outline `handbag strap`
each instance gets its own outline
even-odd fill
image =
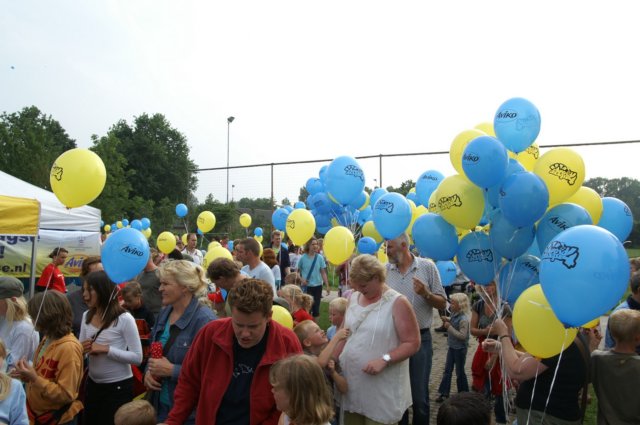
[[[307,282],[308,283],[312,273],[314,269],[315,263],[316,265],[317,259],[319,254],[315,254],[315,255],[308,273],[307,274],[306,279],[305,279]]]

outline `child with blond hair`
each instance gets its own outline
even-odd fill
[[[331,325],[327,330],[327,337],[330,341],[333,338],[337,330],[343,326],[346,309],[348,305],[348,300],[345,298],[339,297],[332,300],[329,304],[329,318]]]
[[[0,338],[0,424],[14,424],[25,425],[29,423],[29,420],[26,407],[26,396],[21,382],[12,378],[4,372],[4,368],[8,354],[4,343]]]
[[[325,380],[322,370],[313,357],[303,354],[289,357],[279,361],[271,367],[269,377],[276,406],[282,413],[277,424],[282,425],[294,424],[299,425],[328,425],[333,417],[334,412],[330,389]]]
[[[640,356],[636,352],[636,348],[640,343],[640,311],[631,309],[620,309],[611,314],[608,321],[609,332],[615,343],[611,350],[595,350],[591,355],[591,374],[593,386],[598,399],[598,424],[640,424],[640,406],[637,391],[640,380]]]
[[[451,317],[443,317],[443,323],[448,335],[448,349],[444,372],[442,378],[439,388],[439,396],[435,401],[442,402],[449,397],[453,370],[455,365],[457,381],[457,392],[464,392],[469,391],[469,387],[465,369],[466,356],[469,343],[470,329],[469,325],[471,312],[468,298],[466,294],[462,293],[455,293],[450,296],[450,305]]]
[[[295,285],[287,284],[278,291],[278,295],[283,298],[289,303],[295,325],[306,320],[313,320],[313,317],[308,313],[313,303],[313,297],[307,294],[304,294],[299,286]]]
[[[114,418],[114,425],[155,425],[157,422],[155,409],[147,400],[135,400],[122,405],[116,412]]]

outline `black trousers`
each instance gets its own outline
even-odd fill
[[[133,398],[133,378],[129,378],[118,382],[101,384],[93,381],[88,376],[86,388],[84,415],[84,423],[88,425],[113,425],[113,419],[118,408],[124,404],[130,402]]]

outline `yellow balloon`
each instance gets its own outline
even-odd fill
[[[378,260],[382,263],[384,264],[388,263],[388,257],[386,253],[386,248],[384,244],[379,248],[379,249],[376,255]]]
[[[330,221],[332,225],[332,227],[334,227],[339,226],[339,222],[338,222],[337,218],[333,217],[333,219],[332,217]]]
[[[468,229],[464,229],[456,228],[457,235],[460,242],[467,234],[468,234],[472,232],[472,230]]]
[[[329,230],[324,237],[323,247],[323,251],[327,260],[332,264],[339,265],[348,260],[355,250],[355,241],[351,230],[343,226],[338,226]]]
[[[541,178],[547,186],[549,193],[549,207],[563,202],[577,192],[581,186],[585,178],[585,166],[583,160],[579,154],[572,150],[567,148],[556,148],[550,150],[540,157],[536,163],[533,172]]]
[[[124,227],[122,221],[118,221],[116,222],[116,226],[119,230],[120,229]]]
[[[187,236],[188,238],[188,233],[184,233],[183,235],[182,233],[181,239],[182,243],[186,246],[188,242]]]
[[[603,204],[600,195],[594,190],[585,186],[581,186],[579,190],[575,194],[568,198],[565,202],[574,203],[580,205],[588,211],[592,219],[594,225],[597,225],[601,217],[603,209]]]
[[[476,129],[472,129],[470,130],[466,130],[460,133],[456,136],[452,142],[449,153],[451,162],[456,171],[461,175],[465,175],[464,171],[462,167],[462,158],[464,151],[466,147],[469,142],[477,137],[487,135],[484,132]]]
[[[204,233],[211,231],[215,226],[216,222],[216,218],[214,214],[210,211],[203,211],[198,215],[197,222],[197,226],[200,231]]]
[[[370,194],[365,191],[366,200],[365,203],[358,209],[361,211],[367,208],[370,204]]]
[[[263,236],[260,236],[254,235],[254,239],[260,243],[263,241]]]
[[[150,227],[141,231],[143,235],[144,235],[146,239],[150,239],[149,238],[152,234],[152,230]]]
[[[111,231],[111,226],[107,224],[107,225],[104,226],[104,231],[108,233],[109,232]]]
[[[377,243],[381,243],[384,239],[379,233],[375,227],[373,221],[367,221],[362,227],[362,235],[366,237],[370,237],[374,239]]]
[[[158,237],[156,243],[159,250],[164,253],[167,254],[171,253],[175,248],[176,246],[176,238],[174,234],[168,231],[163,231]]]
[[[232,255],[229,250],[221,246],[217,246],[208,250],[203,260],[202,267],[206,270],[211,262],[218,258],[226,258],[230,260],[234,260],[233,259]]]
[[[583,328],[590,329],[595,327],[599,325],[600,323],[600,318],[598,317],[585,324],[581,326]]]
[[[290,239],[295,243],[293,244],[301,246],[306,243],[314,234],[316,227],[315,219],[311,213],[311,212],[305,209],[296,209],[289,214],[286,223],[286,229]]]
[[[217,247],[221,246],[221,244],[217,241],[214,240],[208,244],[208,246],[207,250],[210,251],[214,248]]]
[[[518,154],[514,158],[528,171],[533,172],[536,163],[539,158],[539,149],[538,144],[534,143]]]
[[[436,201],[439,214],[448,222],[456,227],[467,229],[473,229],[479,222],[482,217],[484,209],[484,197],[482,189],[468,181],[463,177],[459,175],[454,175],[446,178],[441,182],[436,190]]]
[[[483,132],[487,135],[492,137],[496,137],[496,135],[494,129],[493,124],[489,122],[484,122],[475,126],[474,128]]]
[[[79,207],[88,204],[97,198],[101,193],[104,188],[106,181],[106,170],[103,162],[97,154],[87,149],[75,148],[62,153],[55,161],[51,169],[50,176],[50,182],[52,190],[63,205],[69,208]]]
[[[272,320],[289,329],[293,329],[293,319],[291,313],[283,307],[278,305],[272,305]]]
[[[416,193],[416,189],[415,186],[411,188],[408,193]]]
[[[513,326],[517,338],[528,353],[540,358],[548,358],[559,354],[562,350],[568,348],[577,335],[576,328],[565,329],[552,310],[543,292],[540,283],[526,289],[518,298],[515,304],[513,314]]]
[[[432,193],[429,198],[428,205],[428,212],[436,214],[440,214],[440,211],[437,204],[437,189],[432,192]]]
[[[252,219],[250,215],[246,213],[244,213],[240,215],[239,220],[240,225],[244,228],[248,228],[251,225]]]

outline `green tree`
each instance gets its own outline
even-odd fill
[[[388,192],[396,192],[402,194],[404,197],[408,194],[411,189],[415,187],[415,182],[410,179],[405,181],[397,188],[390,186],[386,188]]]
[[[51,167],[57,157],[64,152],[76,147],[76,142],[70,138],[59,122],[41,112],[36,106],[24,107],[20,112],[8,114],[4,112],[0,117],[0,169],[16,177],[50,191],[50,184],[49,179]]]
[[[135,170],[135,178],[131,180],[132,193],[160,204],[164,198],[173,203],[185,202],[197,186],[196,165],[189,157],[189,149],[185,136],[172,126],[162,114],[155,114],[151,116],[143,114],[134,119],[133,127],[123,120],[117,123],[110,129],[109,134],[118,138],[122,143],[122,153],[127,158],[128,170]]]

